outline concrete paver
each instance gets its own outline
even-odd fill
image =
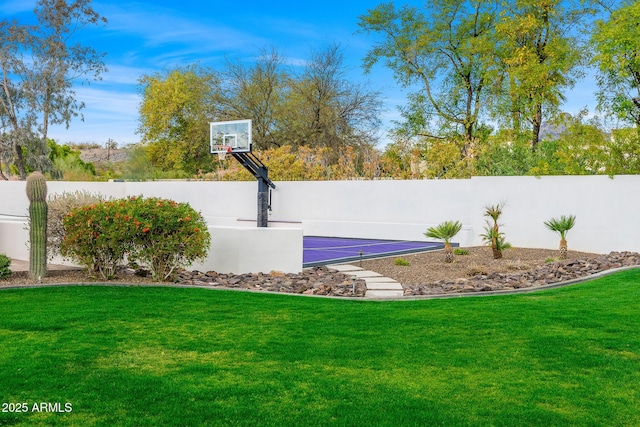
[[[395,298],[404,296],[404,290],[367,290],[365,298]]]
[[[387,277],[365,277],[364,280],[368,283],[399,283],[395,280]]]
[[[364,278],[383,277],[382,274],[371,271],[365,270],[363,271],[343,272],[346,274],[350,275],[355,276],[358,278]]]
[[[403,289],[402,285],[396,282],[388,282],[386,283],[367,283],[367,290],[403,290]]]
[[[362,271],[364,270],[363,268],[351,265],[343,264],[339,265],[330,265],[329,268],[333,269],[340,272]]]

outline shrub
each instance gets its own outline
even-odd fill
[[[394,265],[399,266],[409,266],[410,264],[410,262],[403,258],[396,258],[394,261]]]
[[[154,280],[167,280],[177,268],[190,265],[196,260],[205,260],[210,244],[210,236],[205,219],[187,203],[177,203],[171,200],[156,198],[131,198],[129,204],[132,209],[131,214],[140,225],[136,230],[134,242],[134,250],[130,259],[148,267],[151,271]]]
[[[4,254],[0,254],[0,279],[3,279],[9,277],[12,273],[9,267],[11,262],[10,258]]]
[[[117,268],[123,261],[125,257],[133,249],[133,238],[135,234],[135,224],[123,215],[125,211],[125,202],[120,200],[95,203],[91,205],[73,209],[63,220],[65,235],[60,247],[60,251],[63,256],[74,260],[99,274],[102,278],[109,279],[113,277]]]
[[[455,248],[453,251],[454,255],[468,255],[471,253],[467,250],[462,248]]]
[[[60,245],[65,236],[65,231],[63,221],[66,216],[70,213],[72,209],[91,205],[105,200],[104,196],[98,193],[93,193],[84,190],[80,191],[76,191],[72,193],[66,192],[50,195],[48,199],[48,213],[47,228],[48,232],[47,245],[47,250],[50,259],[57,255],[60,255]]]
[[[97,272],[105,279],[113,277],[117,268],[126,258],[150,269],[154,280],[166,280],[177,268],[189,265],[194,261],[205,259],[210,243],[210,237],[204,218],[186,203],[177,203],[167,199],[132,197],[131,198],[102,202],[72,210],[64,220],[64,226],[66,235],[60,247],[62,255],[74,259]]]

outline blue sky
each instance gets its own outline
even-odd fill
[[[380,4],[384,0],[326,0],[321,2],[287,1],[280,0],[231,2],[215,0],[205,1],[132,0],[93,1],[94,8],[109,20],[108,25],[82,30],[79,41],[107,53],[106,64],[109,69],[98,82],[76,87],[77,98],[87,104],[83,112],[85,120],[75,119],[68,130],[61,126],[52,128],[49,135],[60,143],[94,142],[103,144],[110,138],[122,145],[137,142],[138,108],[140,101],[137,81],[142,75],[196,62],[211,66],[223,65],[226,59],[251,62],[262,48],[274,47],[292,64],[303,64],[313,50],[321,50],[336,42],[342,47],[350,78],[355,81],[368,82],[370,89],[382,91],[385,112],[383,116],[384,131],[398,115],[396,106],[405,103],[405,93],[394,81],[390,72],[380,65],[375,67],[370,75],[365,75],[361,67],[362,60],[373,43],[365,34],[358,34],[358,17]],[[562,109],[573,114],[586,106],[593,106],[593,79],[581,81],[568,96],[569,100]],[[32,21],[35,0],[2,0],[0,4],[0,15],[4,18]],[[414,0],[401,2],[418,5],[423,2]]]

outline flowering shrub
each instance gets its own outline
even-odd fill
[[[177,203],[171,200],[156,198],[131,198],[129,201],[130,213],[136,226],[134,246],[130,259],[149,268],[154,280],[167,280],[177,268],[192,264],[196,260],[204,260],[210,245],[210,236],[206,223],[200,214],[187,203]]]
[[[63,256],[74,260],[99,274],[102,278],[109,279],[113,277],[118,266],[133,249],[133,239],[135,235],[135,223],[125,220],[123,214],[126,210],[125,201],[119,200],[94,203],[90,205],[72,209],[63,221],[65,233],[60,246],[60,252]]]
[[[166,280],[177,268],[189,265],[196,260],[203,260],[206,256],[210,243],[210,236],[204,219],[186,203],[177,203],[167,199],[132,197],[131,198],[103,202],[72,210],[64,221],[66,235],[61,245],[61,253],[65,256],[76,260],[99,273],[105,279],[111,278],[115,273],[117,266],[127,258],[149,268],[154,280]]]

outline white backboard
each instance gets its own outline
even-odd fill
[[[210,151],[212,154],[222,151],[220,146],[230,146],[232,152],[251,152],[251,136],[252,124],[251,120],[236,120],[234,121],[210,122]]]

